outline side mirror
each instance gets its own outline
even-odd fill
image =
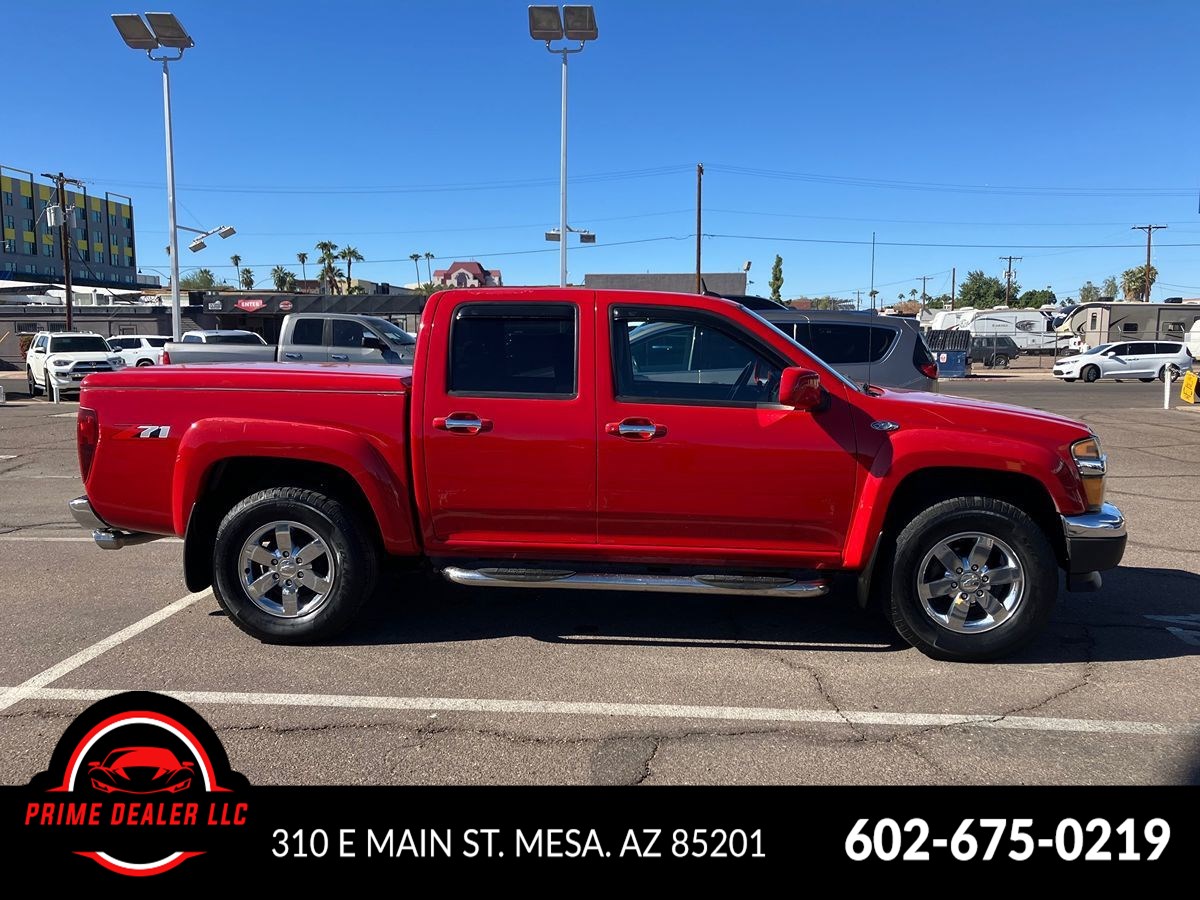
[[[819,375],[814,371],[797,367],[788,367],[783,370],[780,377],[779,400],[780,405],[789,406],[800,411],[813,411],[819,408],[824,400]]]
[[[38,347],[34,349],[34,354],[45,354],[47,350],[43,347]]]
[[[364,335],[362,345],[364,349],[377,350],[381,352],[387,352],[389,348],[386,342],[382,339],[373,335]]]

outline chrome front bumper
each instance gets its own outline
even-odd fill
[[[92,531],[93,540],[103,549],[116,550],[129,546],[150,542],[162,536],[155,534],[125,531],[111,527],[96,514],[86,495],[69,501],[68,506],[77,523]]]
[[[1099,511],[1062,517],[1067,557],[1068,589],[1094,589],[1101,584],[1098,572],[1116,567],[1122,559],[1127,540],[1126,520],[1120,510],[1112,504],[1104,503]]]

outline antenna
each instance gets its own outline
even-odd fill
[[[873,362],[874,317],[876,313],[876,292],[874,288],[875,266],[875,251],[876,235],[873,230],[871,245],[871,275],[870,279],[871,287],[869,296],[871,301],[871,323],[867,328],[868,339],[867,378],[863,386],[865,392],[870,393]]]

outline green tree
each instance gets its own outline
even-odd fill
[[[1114,298],[1118,295],[1119,289],[1117,279],[1113,276],[1108,276],[1103,282],[1101,288],[1101,297]]]
[[[1143,265],[1126,270],[1122,275],[1121,286],[1126,300],[1135,300],[1148,299],[1150,291],[1157,277],[1158,271],[1152,264],[1149,268],[1149,287],[1146,283],[1146,271],[1147,267]]]
[[[419,287],[421,282],[419,270],[419,261],[422,257],[422,254],[414,252],[408,256],[414,263],[414,267],[416,274],[416,282]]]
[[[960,285],[957,305],[974,307],[978,309],[989,308],[1003,304],[1005,296],[1005,285],[999,278],[987,275],[981,270],[969,271],[966,278]],[[1012,297],[1018,296],[1020,292],[1019,286],[1015,281],[1012,285]]]
[[[425,259],[427,267],[427,275],[429,283],[433,281],[432,277],[431,262],[435,257],[433,253],[428,251],[423,254],[423,258]]]
[[[182,276],[179,283],[182,290],[212,290],[218,286],[214,275],[212,271],[206,268],[202,268],[186,276]]]
[[[231,263],[235,266],[235,284],[241,284],[241,274],[240,265],[241,259],[240,255],[235,253],[230,258]]]
[[[316,243],[315,248],[319,254],[318,261],[321,266],[319,279],[322,285],[322,290],[327,293],[338,293],[338,282],[333,276],[333,271],[336,267],[338,245],[328,240]]]
[[[772,268],[770,279],[768,284],[770,292],[769,297],[772,301],[781,302],[781,291],[784,283],[783,270],[783,261],[781,255],[776,255]]]
[[[346,279],[348,293],[351,279],[352,264],[355,262],[361,262],[365,259],[358,250],[351,246],[347,246],[340,251],[338,257],[346,262]]]
[[[281,265],[277,265],[272,269],[271,276],[272,280],[277,291],[294,291],[296,280],[295,274]]]
[[[1095,302],[1101,295],[1101,291],[1089,280],[1083,284],[1078,291],[1080,303]]]
[[[248,291],[253,290],[255,281],[253,270],[246,268],[240,271],[240,282],[243,289]]]
[[[1017,302],[1021,306],[1027,308],[1036,308],[1045,305],[1057,305],[1058,299],[1056,295],[1048,285],[1045,289],[1039,290],[1029,290],[1023,293]]]
[[[301,276],[302,280],[307,281],[305,266],[308,259],[308,254],[305,252],[299,252],[296,254],[298,262],[301,266],[302,270]]]

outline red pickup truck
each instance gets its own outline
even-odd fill
[[[1126,541],[1125,518],[1103,499],[1106,461],[1095,435],[1081,423],[1033,410],[851,383],[745,306],[714,297],[573,289],[489,289],[445,291],[427,301],[412,366],[274,365],[152,367],[90,376],[82,383],[77,446],[86,493],[69,506],[102,547],[117,548],[166,535],[183,536],[185,579],[191,591],[210,587],[236,625],[263,641],[297,643],[327,639],[349,622],[372,591],[385,556],[423,562],[456,583],[477,586],[637,590],[805,598],[824,595],[838,573],[854,575],[858,603],[879,602],[904,639],[937,659],[976,660],[1007,654],[1033,636],[1048,618],[1065,569],[1068,590],[1096,588],[1099,571],[1119,564]]]

